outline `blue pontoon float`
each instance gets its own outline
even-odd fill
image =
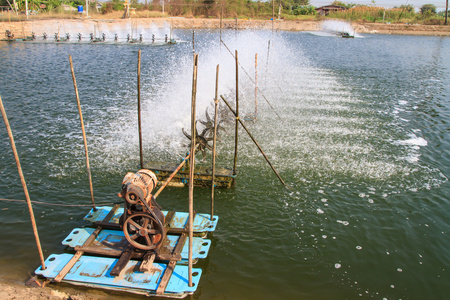
[[[150,191],[156,186],[156,177],[151,171],[143,169],[134,174],[129,172],[124,179],[120,196],[125,199],[125,205],[103,206],[94,208],[83,218],[88,227],[75,229],[61,242],[75,253],[52,254],[45,261],[45,269],[37,268],[35,273],[56,282],[64,282],[76,285],[122,291],[151,296],[182,298],[196,291],[203,270],[193,267],[191,275],[192,284],[189,285],[189,268],[188,264],[189,254],[189,214],[183,212],[161,211]],[[199,260],[207,257],[211,244],[206,235],[216,229],[218,217],[207,214],[194,214],[193,220],[192,260],[194,264]]]

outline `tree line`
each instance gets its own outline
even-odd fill
[[[315,7],[311,5],[309,0],[223,0],[128,0],[132,9],[137,12],[145,11],[160,12],[159,16],[170,16],[218,18],[256,18],[263,19],[280,18],[289,20],[315,18],[323,18],[323,16],[316,16],[317,12]],[[344,10],[330,13],[327,17],[343,19],[350,21],[357,21],[403,23],[442,24],[444,12],[437,13],[436,5],[430,4],[422,5],[416,14],[413,4],[408,4],[388,9],[376,6],[375,0],[372,0],[372,5],[359,5],[337,1],[332,2],[329,4],[343,6]],[[37,13],[57,11],[62,12],[61,5],[66,4],[74,7],[86,5],[86,0],[28,0],[28,7],[30,11]],[[98,10],[94,9],[100,3],[101,7],[99,13],[107,14],[116,11],[124,11],[125,0],[110,0],[106,2],[99,2],[95,0],[89,0],[91,7],[89,11],[94,13]],[[0,0],[0,6],[6,6],[24,12],[25,8],[25,0]]]

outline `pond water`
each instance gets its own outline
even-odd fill
[[[219,31],[195,32],[195,50],[199,57],[197,118],[205,120],[205,109],[212,117],[216,66],[220,65],[219,93],[233,102],[235,95],[235,62],[230,52],[237,50],[240,63],[239,86],[241,114],[255,114],[255,56],[257,52],[258,87],[257,120],[246,124],[291,190],[284,188],[244,131],[240,129],[238,167],[240,172],[235,188],[215,191],[215,212],[220,218],[208,259],[198,262],[204,273],[194,299],[343,299],[364,298],[387,299],[443,299],[450,293],[449,250],[450,102],[450,38],[374,35],[345,39],[302,32],[230,31],[222,33],[223,45],[219,41]],[[66,250],[60,243],[74,227],[81,226],[83,216],[89,211],[90,195],[86,172],[83,143],[68,57],[72,54],[86,129],[96,203],[117,202],[123,176],[128,172],[137,170],[139,161],[136,103],[137,51],[142,50],[142,82],[144,157],[146,161],[179,161],[186,153],[188,140],[183,136],[182,128],[189,130],[192,81],[192,44],[188,42],[165,47],[119,45],[0,43],[0,93],[11,125],[31,199],[48,203],[88,205],[84,207],[60,207],[35,204],[34,211],[45,256]],[[40,265],[26,205],[0,200],[0,267],[2,275],[22,282]],[[0,199],[25,199],[5,128],[0,125]],[[158,198],[164,209],[187,211],[188,189],[167,188]],[[223,124],[227,129],[218,145],[218,165],[231,168],[234,149],[234,124]],[[195,210],[209,213],[210,190],[195,188]],[[193,32],[179,30],[174,34],[189,42]],[[209,154],[202,164],[211,164]]]

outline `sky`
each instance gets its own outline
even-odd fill
[[[418,10],[422,5],[427,4],[434,4],[437,8],[437,12],[444,10],[445,12],[446,0],[389,0],[391,1],[385,0],[375,0],[375,6],[382,7],[391,8],[395,6],[407,5],[412,4]],[[316,7],[318,7],[331,4],[334,0],[310,0],[310,4]],[[351,3],[367,5],[373,5],[372,0],[341,0],[342,2],[347,3]]]

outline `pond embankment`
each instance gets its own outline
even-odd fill
[[[0,32],[2,33],[8,29],[18,37],[29,35],[33,32],[40,36],[44,32],[52,34],[58,31],[63,33],[66,28],[90,28],[93,32],[95,27],[97,31],[108,30],[112,30],[118,27],[123,28],[137,26],[142,29],[147,29],[154,28],[155,25],[159,27],[170,26],[174,29],[220,29],[220,20],[208,18],[139,18],[137,19],[60,19],[38,20],[31,20],[20,22],[0,22]],[[400,24],[368,23],[356,22],[351,24],[358,33],[367,34],[387,34],[410,35],[450,36],[450,26],[438,25]],[[222,25],[224,29],[251,29],[293,31],[316,31],[321,29],[321,21],[313,20],[301,20],[297,21],[277,20],[273,22],[271,20],[233,19],[224,19]]]

